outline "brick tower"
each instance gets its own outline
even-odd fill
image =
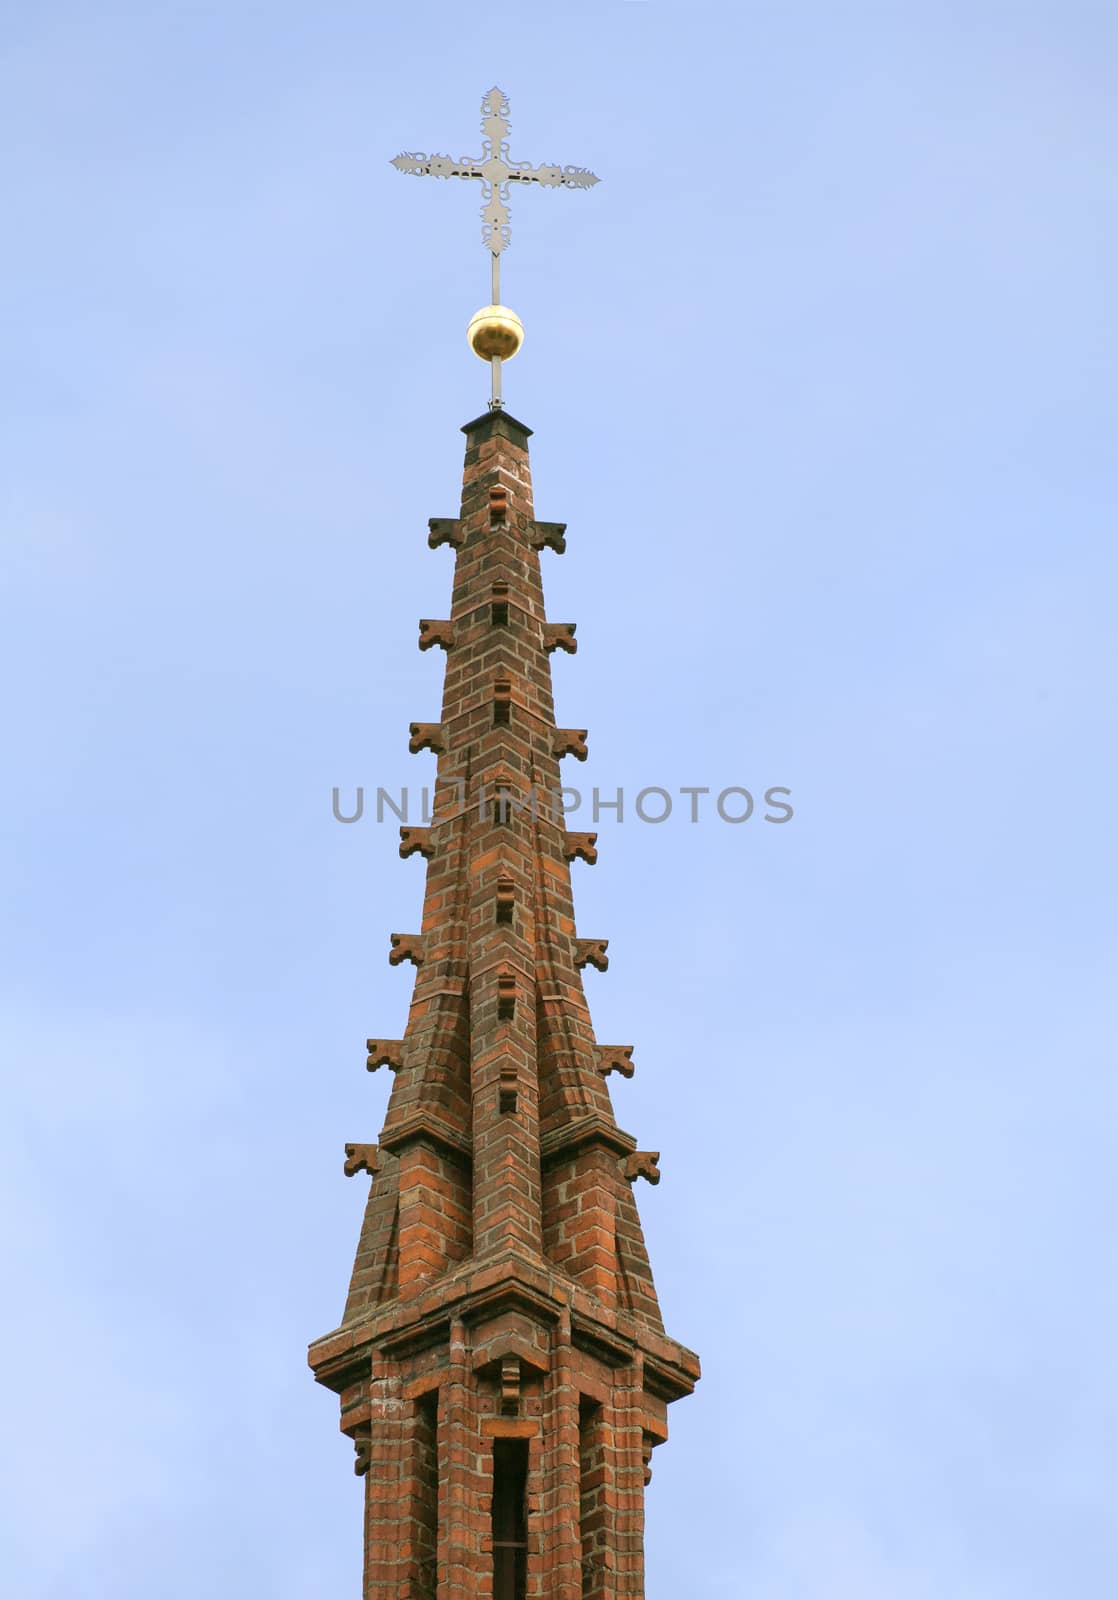
[[[427,862],[421,932],[391,935],[390,963],[414,965],[415,986],[403,1039],[370,1039],[368,1069],[389,1068],[395,1076],[379,1145],[346,1145],[346,1174],[369,1173],[371,1185],[342,1324],[309,1349],[315,1378],[341,1396],[341,1428],[353,1441],[365,1488],[364,1600],[630,1600],[644,1596],[643,1506],[652,1447],[666,1438],[666,1404],[694,1389],[698,1358],[665,1335],[632,1188],[638,1176],[658,1183],[657,1158],[616,1125],[606,1079],[632,1073],[631,1047],[597,1043],[582,987],[582,968],[606,968],[606,940],[576,934],[570,863],[596,860],[596,835],[566,831],[556,800],[563,757],[586,758],[585,730],[556,727],[549,655],[575,651],[574,625],[545,619],[539,552],[564,549],[564,526],[534,520],[527,428],[501,409],[497,376],[491,410],[468,425],[460,517],[431,520],[429,544],[454,548],[455,573],[449,621],[421,621],[418,647],[447,653],[441,720],[411,725],[410,750],[435,752],[438,768],[430,827],[402,826],[400,854]]]

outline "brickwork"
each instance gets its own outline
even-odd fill
[[[440,720],[409,724],[409,747],[420,761],[438,760],[430,826],[400,829],[400,854],[427,863],[421,932],[391,935],[390,962],[415,976],[404,1038],[368,1040],[368,1068],[390,1067],[392,1090],[379,1144],[347,1144],[346,1172],[370,1174],[369,1196],[341,1327],[310,1347],[315,1377],[335,1391],[366,1487],[364,1600],[639,1600],[643,1595],[643,1504],[649,1451],[666,1436],[666,1405],[694,1388],[698,1359],[665,1335],[632,1189],[637,1176],[659,1181],[657,1158],[616,1125],[606,1076],[632,1073],[631,1047],[598,1044],[582,984],[585,966],[607,969],[606,940],[577,936],[570,863],[597,860],[596,835],[569,833],[548,805],[516,802],[558,792],[562,758],[585,759],[587,730],[555,727],[551,652],[575,650],[574,625],[545,620],[539,552],[565,550],[565,525],[535,521],[525,427],[495,411],[468,425],[460,517],[430,519],[429,544],[452,549],[455,568],[450,619],[420,624],[420,648],[446,651]]]

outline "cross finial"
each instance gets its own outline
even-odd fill
[[[501,361],[516,353],[524,333],[516,315],[500,305],[500,257],[511,241],[509,186],[513,183],[537,183],[549,187],[589,188],[600,180],[586,168],[511,161],[509,150],[509,102],[503,91],[495,87],[483,97],[481,127],[483,142],[482,155],[455,160],[445,155],[404,152],[391,162],[398,170],[409,174],[478,179],[483,184],[482,240],[492,259],[492,305],[476,315],[470,326],[470,342],[476,353],[492,362],[493,388],[491,407],[499,408]]]

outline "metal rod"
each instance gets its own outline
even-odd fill
[[[493,410],[502,409],[501,376],[502,361],[498,355],[491,358],[491,371],[492,379],[489,409]],[[500,304],[500,254],[494,250],[491,254],[491,303],[495,305]]]

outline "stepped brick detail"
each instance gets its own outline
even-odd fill
[[[615,1072],[626,1078],[634,1077],[635,1068],[632,1062],[633,1046],[599,1045],[597,1049],[597,1069],[604,1078]]]
[[[570,754],[580,761],[585,761],[589,754],[587,743],[587,730],[569,729],[558,729],[554,753],[559,758]]]
[[[607,953],[609,940],[583,938],[575,940],[574,948],[576,968],[583,969],[589,965],[601,972],[608,970],[609,960]]]
[[[437,754],[442,752],[445,747],[443,740],[443,727],[439,724],[412,722],[410,726],[409,752],[415,754],[427,749]]]
[[[543,640],[545,652],[551,653],[557,648],[574,655],[577,651],[578,646],[575,637],[576,625],[571,623],[550,624],[546,622],[543,626]]]
[[[563,847],[564,859],[569,862],[579,858],[589,865],[594,865],[598,859],[596,846],[597,834],[593,832],[566,832],[564,836]]]
[[[498,796],[557,793],[561,756],[585,757],[585,731],[556,728],[549,653],[575,650],[574,626],[545,621],[539,551],[565,548],[565,525],[534,520],[526,428],[498,409],[467,425],[461,517],[429,522],[429,544],[452,548],[455,569],[450,620],[421,623],[420,647],[446,650],[441,722],[411,725],[411,748],[434,750],[438,763],[431,828],[401,828],[400,855],[420,854],[427,864],[421,933],[391,935],[391,964],[414,963],[415,981],[403,1039],[369,1039],[367,1066],[393,1069],[380,1143],[346,1145],[346,1173],[368,1172],[369,1191],[342,1323],[309,1349],[315,1378],[336,1393],[365,1494],[365,1600],[644,1600],[644,1498],[652,1449],[667,1437],[667,1404],[694,1390],[699,1360],[665,1333],[632,1188],[636,1176],[659,1182],[658,1158],[616,1125],[606,1077],[632,1074],[632,1047],[597,1044],[581,978],[585,965],[606,969],[606,941],[576,937],[570,862],[596,860],[596,834],[568,833],[549,805],[499,804]]]
[[[367,1069],[374,1072],[385,1065],[394,1071],[402,1070],[404,1042],[400,1040],[370,1039],[366,1042],[367,1056]]]
[[[422,619],[419,623],[419,648],[422,652],[439,645],[445,651],[450,649],[454,643],[454,632],[452,624],[448,621]]]
[[[435,853],[432,841],[432,831],[431,827],[403,826],[399,829],[400,839],[399,854],[402,859],[407,859],[418,853],[428,860]]]

